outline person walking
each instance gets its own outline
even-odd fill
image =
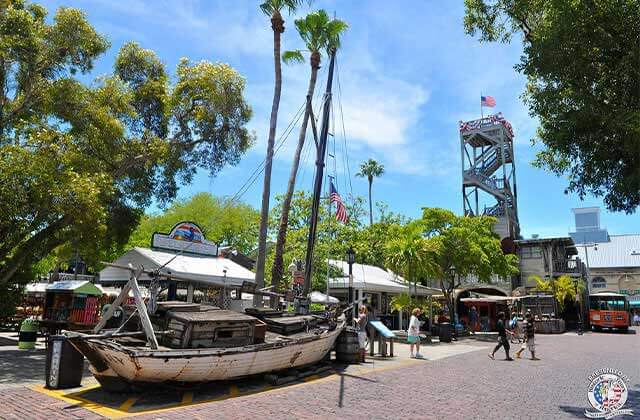
[[[491,353],[487,355],[493,360],[495,359],[494,354],[503,346],[506,354],[506,359],[504,360],[511,361],[515,360],[509,356],[510,345],[507,337],[507,333],[512,335],[512,332],[505,327],[505,316],[504,312],[499,312],[498,315],[497,330],[498,328],[498,343]]]
[[[359,314],[356,324],[358,336],[358,340],[360,351],[360,355],[361,363],[365,363],[366,348],[366,344],[367,332],[366,330],[368,323],[367,309],[365,305],[361,305],[359,309]]]
[[[472,306],[469,315],[470,329],[472,334],[475,334],[477,330],[478,318],[478,314],[477,310],[475,306]]]
[[[524,341],[521,347],[515,354],[518,359],[521,358],[521,353],[527,348],[531,354],[531,360],[540,360],[535,357],[535,322],[530,312],[526,314],[524,329],[525,334]]]
[[[411,358],[423,358],[419,351],[420,349],[420,322],[418,318],[421,313],[421,308],[416,308],[412,310],[412,315],[410,319],[408,331],[408,343],[410,344],[410,348]],[[414,346],[416,347],[416,351],[414,356]]]

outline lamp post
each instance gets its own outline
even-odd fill
[[[582,308],[582,302],[581,298],[578,302],[578,331],[578,335],[583,335],[583,329]],[[574,285],[576,297],[576,301],[577,300],[579,299],[578,290],[578,284],[579,280],[578,279],[574,279]]]
[[[349,275],[348,298],[348,304],[352,304],[354,299],[353,292],[353,265],[355,262],[355,252],[351,246],[347,251],[347,260],[349,268]],[[355,311],[353,309],[351,312],[352,319]]]
[[[581,245],[585,253],[586,273],[585,279],[587,300],[587,305],[590,305],[589,297],[590,283],[590,271],[588,251],[588,247],[593,247],[595,252],[598,250],[597,243],[591,243],[583,242]],[[580,314],[579,334],[582,335],[582,311]],[[577,295],[577,280],[575,284],[576,286],[576,297]]]

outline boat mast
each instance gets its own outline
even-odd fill
[[[332,94],[332,86],[336,49],[331,50],[331,58],[329,66],[328,77],[324,98],[322,123],[319,141],[316,145],[317,149],[316,168],[310,225],[305,260],[305,278],[302,296],[307,297],[310,291],[311,285],[313,255],[316,236],[318,217],[324,172],[326,150]]]

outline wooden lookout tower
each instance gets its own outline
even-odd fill
[[[507,238],[518,239],[520,232],[517,205],[516,173],[514,160],[513,133],[511,124],[500,113],[467,122],[460,121],[460,136],[462,167],[462,189],[464,214],[469,216],[488,215],[498,218],[498,222],[494,229],[501,238]]]

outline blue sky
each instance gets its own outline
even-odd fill
[[[535,136],[536,121],[530,117],[520,98],[526,80],[513,69],[523,50],[518,38],[510,44],[482,44],[464,34],[462,26],[463,1],[355,1],[317,0],[311,8],[324,8],[351,25],[338,58],[341,95],[335,94],[336,170],[339,190],[345,197],[353,189],[353,194],[366,196],[367,180],[353,177],[360,162],[372,157],[385,165],[386,173],[374,182],[374,200],[384,200],[393,211],[417,218],[422,206],[439,206],[462,212],[460,148],[457,121],[479,118],[479,92],[496,97],[498,110],[511,122],[515,131],[519,213],[523,236],[566,235],[573,227],[572,207],[602,206],[601,223],[613,234],[640,232],[640,216],[605,212],[601,200],[591,196],[581,202],[576,195],[564,195],[566,180],[530,166],[537,150],[529,141]],[[187,197],[198,192],[207,191],[217,195],[233,195],[264,158],[273,88],[272,34],[269,21],[258,9],[259,1],[107,0],[43,1],[50,11],[62,5],[77,7],[85,11],[93,25],[110,39],[113,48],[96,64],[94,76],[110,72],[114,56],[121,45],[130,40],[154,50],[172,74],[180,58],[226,62],[238,70],[247,80],[247,99],[255,111],[249,127],[256,132],[257,142],[236,167],[225,168],[214,180],[202,172],[191,185],[182,187],[178,196]],[[304,100],[308,78],[307,64],[283,67],[283,85],[278,137],[290,122]],[[296,128],[277,155],[273,170],[272,195],[284,192],[297,132]],[[283,35],[283,49],[302,48],[291,17],[285,17],[287,29]],[[298,188],[311,189],[313,160],[305,153]],[[259,208],[262,188],[261,176],[241,198]],[[323,89],[326,69],[323,65],[318,88]],[[346,137],[342,137],[340,103],[343,111]]]

